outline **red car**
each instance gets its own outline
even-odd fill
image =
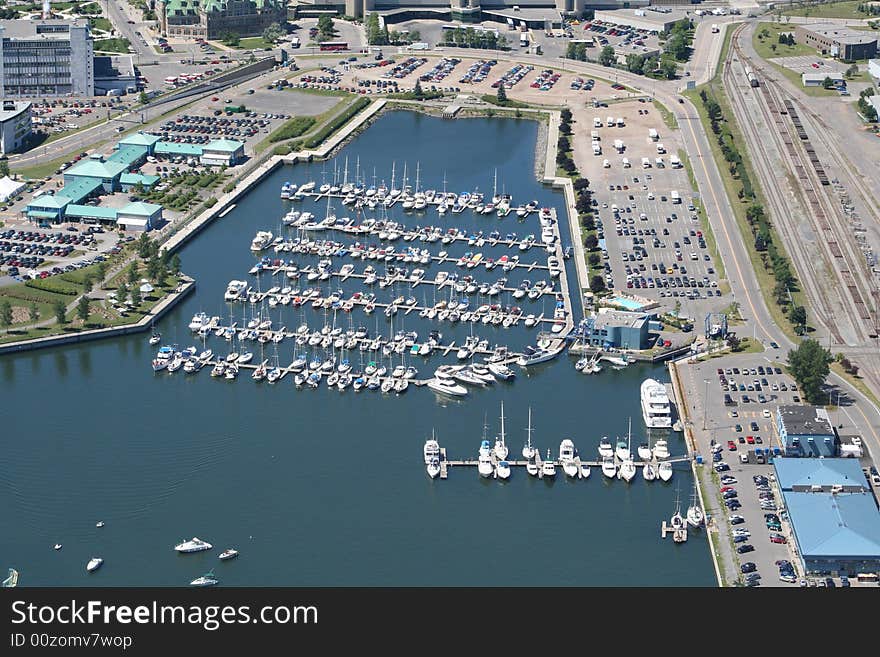
[[[727,492],[736,490],[733,487],[729,486],[725,486],[720,489],[720,492],[724,493]]]
[[[755,441],[753,436],[750,435],[746,437],[746,442],[749,444],[755,444]]]
[[[787,543],[786,537],[775,535],[770,537],[770,542],[773,543],[779,544],[783,544]]]
[[[727,443],[728,449],[731,451],[736,451],[737,447],[733,440],[728,440]]]

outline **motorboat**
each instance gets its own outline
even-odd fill
[[[148,341],[150,345],[154,345],[158,344],[161,340],[161,334],[159,333],[153,333],[149,339],[149,341]]]
[[[174,547],[175,551],[182,553],[193,553],[212,549],[212,545],[202,540],[197,537],[193,537],[191,540],[182,542]]]
[[[557,356],[558,352],[548,351],[539,347],[537,349],[527,345],[524,352],[517,361],[517,364],[522,367],[526,367],[551,360]]]
[[[228,284],[227,290],[224,294],[224,300],[229,302],[238,300],[247,289],[248,285],[246,281],[235,280],[231,280]]]
[[[502,460],[498,462],[496,469],[496,474],[499,479],[505,480],[509,478],[511,473],[511,468],[509,462],[505,460]]]
[[[433,457],[426,465],[426,470],[428,475],[433,479],[437,477],[440,474],[441,468],[439,459]]]
[[[253,239],[250,247],[252,251],[258,252],[263,250],[271,244],[273,240],[273,234],[268,231],[258,231]]]
[[[194,315],[189,324],[189,329],[193,332],[197,332],[204,326],[208,324],[209,320],[205,312],[199,312]]]
[[[644,461],[650,461],[652,457],[652,451],[648,443],[641,443],[637,448],[637,453],[640,459]]]
[[[644,422],[648,428],[670,428],[672,424],[671,417],[671,407],[665,384],[649,378],[641,383],[641,403]]]
[[[59,543],[54,545],[53,549],[57,551],[62,549],[62,544]]]
[[[590,466],[584,462],[580,462],[580,470],[579,474],[582,479],[586,479],[590,476],[591,470]]]
[[[614,449],[610,441],[607,436],[603,436],[599,444],[598,453],[601,458],[614,457]]]
[[[547,451],[547,456],[545,460],[543,460],[542,465],[541,471],[543,477],[548,477],[553,478],[556,474],[556,466],[555,461],[551,460],[549,447]]]
[[[489,477],[493,475],[495,471],[495,467],[492,461],[490,444],[488,440],[484,439],[481,443],[478,460],[478,471],[481,477]]]
[[[561,441],[559,451],[559,460],[566,475],[573,478],[578,476],[578,468],[575,462],[575,447],[573,442],[570,438],[566,438]]]
[[[229,560],[234,558],[238,556],[239,552],[232,548],[228,548],[222,552],[219,556],[219,560]]]
[[[87,564],[86,568],[87,572],[93,572],[102,566],[104,562],[103,558],[93,557]]]
[[[609,478],[615,478],[617,475],[617,466],[613,456],[605,456],[602,460],[602,471],[605,476]]]
[[[212,570],[207,573],[193,580],[190,582],[190,586],[203,587],[218,585],[219,581],[214,575]]]
[[[653,451],[653,455],[658,461],[668,459],[670,455],[668,449],[668,445],[666,440],[662,439],[658,439],[654,444]]]
[[[502,363],[489,363],[486,367],[490,373],[500,380],[512,380],[516,375],[512,369]]]
[[[673,472],[672,464],[667,461],[661,461],[658,466],[658,475],[661,480],[665,482],[669,481],[672,478]]]
[[[624,461],[632,457],[629,447],[628,443],[625,439],[619,438],[616,445],[615,451],[615,455],[620,461]]]

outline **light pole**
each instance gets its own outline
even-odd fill
[[[706,429],[707,412],[708,404],[708,389],[709,379],[705,377],[704,382],[704,393],[703,404],[704,408],[703,419],[703,431],[707,430]]]

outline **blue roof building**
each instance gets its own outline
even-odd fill
[[[869,489],[858,458],[823,458],[817,459],[777,458],[773,460],[777,483],[782,491],[802,492],[863,492]]]
[[[203,152],[200,159],[201,163],[205,165],[222,166],[233,166],[244,160],[244,143],[239,141],[226,139],[218,139],[210,142],[203,147]]]
[[[777,410],[776,418],[777,432],[784,449],[785,456],[796,457],[806,457],[815,456],[832,457],[838,455],[838,447],[839,441],[826,409],[807,405],[780,405]]]
[[[783,497],[791,523],[799,555],[806,572],[828,574],[847,574],[853,576],[859,573],[880,573],[880,513],[872,493],[849,493],[783,492]]]
[[[615,348],[637,350],[646,349],[649,345],[649,326],[651,315],[639,312],[634,312],[615,310],[602,307],[593,319],[591,331],[587,337],[591,345],[601,348]]]
[[[105,192],[113,192],[119,190],[119,177],[130,168],[125,162],[92,160],[83,160],[67,170],[64,174],[65,185],[78,179],[88,179],[99,180]]]
[[[141,132],[138,132],[127,136],[118,142],[119,147],[129,145],[134,146],[138,146],[147,148],[148,154],[153,154],[154,146],[160,141],[160,137]]]
[[[120,178],[120,185],[123,192],[127,192],[138,185],[140,183],[148,191],[154,184],[160,180],[160,176],[131,173],[123,173]]]

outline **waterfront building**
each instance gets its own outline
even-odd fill
[[[857,493],[869,491],[859,460],[854,458],[837,458],[807,459],[778,457],[773,462],[777,484],[782,492],[834,492]]]
[[[599,309],[592,322],[592,326],[587,332],[587,337],[591,345],[601,348],[614,348],[640,350],[649,347],[649,331],[651,315],[645,313],[615,310],[604,307]]]
[[[158,136],[145,133],[140,131],[125,137],[117,142],[117,146],[139,146],[147,148],[147,155],[153,155],[156,144],[162,139]]]
[[[176,36],[199,37],[207,39],[218,39],[228,32],[244,37],[261,35],[265,29],[273,23],[284,24],[287,19],[287,0],[160,0],[155,4],[161,32],[167,36]]]
[[[800,492],[784,491],[782,495],[797,549],[796,553],[800,559],[805,572],[821,574],[845,574],[853,576],[859,573],[880,573],[880,512],[871,492],[851,493]]]
[[[4,98],[78,96],[94,96],[93,42],[87,21],[51,20],[0,20],[0,93]]]
[[[832,457],[837,455],[839,441],[826,409],[807,405],[782,405],[777,408],[776,421],[776,429],[786,457],[807,457],[811,456]]]
[[[880,59],[871,59],[868,63],[868,71],[871,76],[875,81],[880,82]]]
[[[162,206],[143,202],[132,202],[118,210],[116,220],[117,224],[123,229],[128,230],[147,231],[157,226],[162,220]]]
[[[0,154],[5,154],[15,152],[27,144],[32,133],[31,112],[31,103],[26,101],[3,100],[0,109]]]
[[[829,55],[845,61],[851,61],[874,58],[877,53],[877,37],[868,32],[856,30],[833,23],[814,23],[795,26],[795,39],[797,43],[814,48],[823,55]]]
[[[201,164],[215,166],[233,166],[244,160],[244,143],[239,141],[226,139],[218,139],[210,142],[203,147],[200,157]]]

